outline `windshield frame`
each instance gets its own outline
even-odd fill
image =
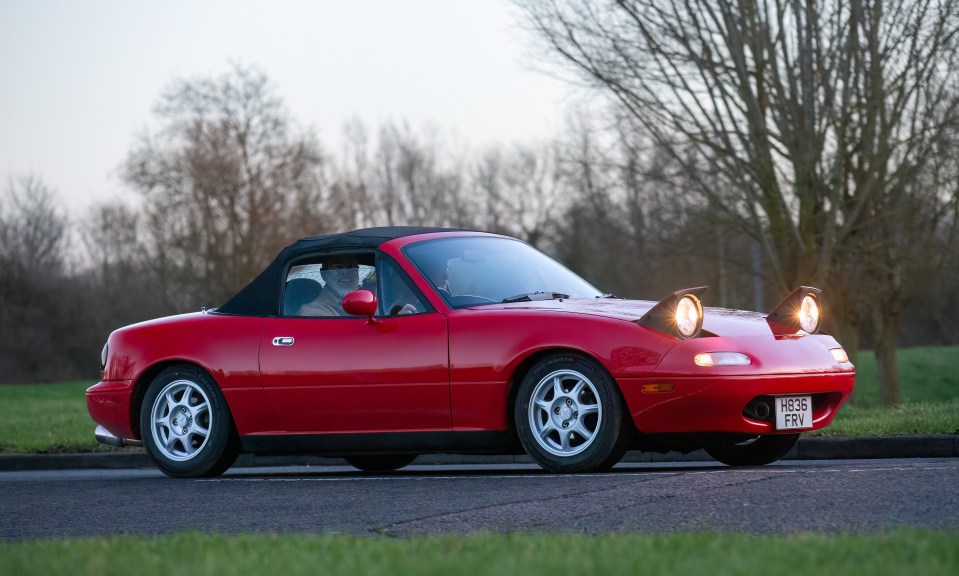
[[[496,305],[504,305],[503,301],[475,302],[457,305],[453,304],[445,294],[434,285],[432,281],[426,273],[410,255],[408,249],[438,242],[445,242],[465,239],[502,240],[510,241],[525,245],[535,252],[548,259],[597,293],[597,296],[589,299],[603,297],[604,293],[582,277],[554,258],[524,240],[508,236],[498,235],[465,235],[463,236],[447,236],[413,241],[404,244],[398,248],[404,258],[412,267],[433,293],[437,295],[450,310],[457,310]],[[583,298],[590,298],[583,296],[577,296],[568,299]],[[506,304],[522,304],[527,302],[519,302]]]

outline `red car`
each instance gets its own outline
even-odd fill
[[[142,443],[161,471],[176,477],[216,476],[229,468],[241,451],[259,454],[295,453],[340,456],[364,471],[400,469],[422,453],[528,454],[544,468],[558,472],[596,471],[613,466],[628,449],[686,452],[703,448],[717,460],[732,465],[761,465],[783,458],[802,432],[828,426],[853,388],[855,369],[833,337],[821,333],[820,291],[800,287],[769,314],[701,307],[702,287],[678,291],[659,302],[617,299],[600,291],[523,241],[488,233],[394,226],[305,238],[284,249],[266,270],[220,308],[132,325],[113,332],[102,352],[102,381],[87,390],[87,402],[100,442],[113,445]]]

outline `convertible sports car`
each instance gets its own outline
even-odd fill
[[[526,243],[496,234],[429,228],[391,227],[304,238],[284,249],[267,269],[220,308],[127,326],[112,333],[102,353],[102,381],[86,391],[99,442],[117,446],[142,443],[160,470],[174,477],[214,476],[226,471],[242,451],[260,454],[295,453],[340,456],[364,471],[388,471],[404,467],[420,453],[528,454],[544,468],[558,473],[609,469],[630,449],[686,452],[702,448],[719,461],[732,465],[762,465],[782,458],[802,433],[828,425],[853,388],[855,370],[837,341],[821,332],[821,292],[801,286],[768,314],[702,307],[703,288],[682,289],[657,302],[618,299],[603,293]]]

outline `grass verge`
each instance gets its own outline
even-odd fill
[[[863,436],[959,433],[959,399],[950,402],[906,404],[893,408],[868,407],[864,408],[854,405],[847,405],[840,409],[836,419],[830,426],[808,434],[812,436]]]
[[[959,399],[959,347],[954,346],[942,347],[920,347],[899,349],[897,353],[901,392],[904,403],[931,403],[946,402]],[[857,407],[866,408],[879,406],[879,382],[875,356],[873,351],[860,351],[856,363],[857,375],[854,396]]]
[[[95,382],[82,381],[51,384],[19,385],[0,386],[0,451],[18,453],[87,452],[97,449],[99,445],[93,435],[95,424],[87,412],[84,390]]]
[[[758,536],[708,533],[659,535],[621,534],[591,536],[578,534],[530,534],[451,536],[403,539],[333,535],[262,535],[212,536],[192,533],[156,538],[140,537],[39,541],[19,543],[0,542],[0,566],[5,574],[89,574],[97,576],[172,573],[185,569],[192,575],[296,574],[435,575],[476,574],[549,574],[735,574],[794,575],[797,570],[849,575],[922,574],[926,576],[959,574],[959,533],[908,530],[873,534],[802,534],[786,536]]]

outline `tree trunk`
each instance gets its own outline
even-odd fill
[[[850,362],[854,365],[858,363],[859,341],[859,329],[855,322],[848,316],[840,314],[835,317],[833,321],[835,326],[834,333],[835,338],[843,347],[846,352]],[[848,401],[849,405],[858,403],[860,395],[855,387]],[[834,312],[839,312],[838,308],[833,308]]]
[[[898,379],[897,360],[897,336],[901,313],[896,307],[880,307],[876,314],[876,336],[875,353],[879,378],[880,398],[882,405],[887,407],[900,405],[901,399]]]

